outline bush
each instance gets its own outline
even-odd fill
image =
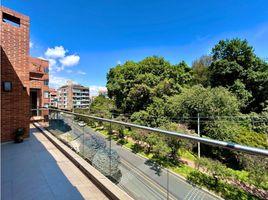
[[[245,145],[250,146],[267,149],[268,145],[265,134],[258,133],[236,122],[218,121],[213,121],[215,122],[206,123],[205,131],[207,136],[214,139]],[[203,145],[205,152],[210,152],[206,154],[219,159],[227,164],[231,167],[238,169],[243,169],[247,165],[248,159],[242,153],[229,150],[225,149],[221,149],[213,147],[207,145]]]
[[[193,184],[203,187],[204,187],[210,190],[215,191],[224,198],[230,200],[235,200],[239,199],[244,200],[258,200],[259,198],[249,193],[248,193],[241,189],[237,188],[230,184],[220,181],[216,183],[214,178],[201,172],[195,171],[196,172],[191,172],[190,175],[187,176],[187,180]]]

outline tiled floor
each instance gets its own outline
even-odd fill
[[[31,137],[20,144],[9,143],[1,145],[1,199],[6,200],[43,200],[73,200],[80,199],[99,200],[108,199],[102,192],[74,166],[46,137],[35,128],[32,125],[30,130],[31,134]]]

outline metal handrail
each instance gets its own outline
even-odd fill
[[[131,127],[145,130],[160,133],[169,135],[176,136],[183,139],[187,139],[198,142],[210,145],[224,148],[238,151],[242,151],[247,153],[261,156],[268,157],[268,150],[264,149],[247,146],[234,143],[230,142],[226,142],[213,139],[205,138],[191,135],[183,133],[181,133],[154,128],[144,126],[125,122],[109,119],[92,116],[83,114],[66,111],[62,110],[49,108],[49,110],[66,113],[68,114],[86,117],[96,120],[106,122],[123,125],[129,127]]]

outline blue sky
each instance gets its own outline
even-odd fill
[[[247,39],[254,48],[256,54],[262,58],[268,58],[268,0],[227,0],[223,1],[207,0],[189,0],[185,1],[173,0],[71,0],[48,0],[44,1],[28,0],[2,0],[3,5],[30,16],[31,21],[30,25],[31,55],[49,59],[51,67],[50,82],[51,86],[56,87],[62,84],[69,79],[87,86],[106,86],[106,73],[118,63],[123,63],[127,60],[133,60],[138,61],[148,56],[155,55],[162,56],[172,63],[176,63],[185,60],[190,66],[193,60],[205,54],[209,54],[212,48],[220,39],[235,38]]]

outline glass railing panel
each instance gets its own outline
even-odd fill
[[[209,145],[201,143],[199,150],[197,141],[185,139],[176,136],[144,129],[140,128],[135,128],[110,122],[104,122],[84,116],[80,116],[69,113],[50,111],[49,120],[49,130],[68,145],[91,164],[95,168],[135,199],[217,199],[221,196],[226,199],[264,199],[267,197],[268,164],[267,158],[250,155],[247,153]],[[204,133],[202,124],[211,122],[200,119],[199,124],[195,117],[194,119],[180,119],[171,124],[159,127],[160,129],[174,132],[187,134],[193,136],[198,136],[197,131],[199,128],[201,133]],[[128,116],[116,115],[112,115],[109,119],[132,123]],[[191,125],[197,129],[190,130],[187,125]]]

